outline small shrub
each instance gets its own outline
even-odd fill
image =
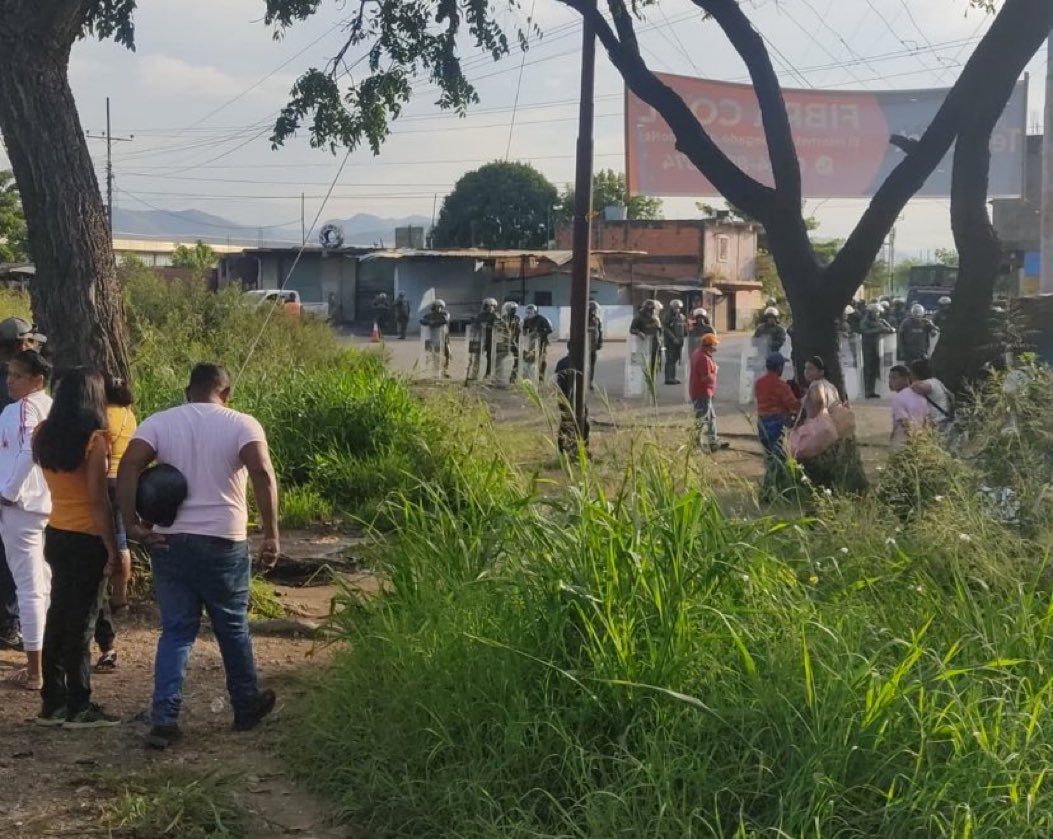
[[[280,496],[280,517],[282,527],[290,529],[304,529],[320,523],[326,523],[334,521],[334,508],[331,500],[325,497],[313,486],[293,486],[284,490]]]
[[[111,784],[120,791],[118,797],[104,806],[101,820],[112,836],[136,839],[157,839],[161,837],[176,837],[180,839],[217,839],[221,837],[240,839],[248,837],[246,817],[234,798],[235,778],[214,773],[203,775],[170,767],[163,767],[136,773],[133,777],[125,776]]]
[[[285,609],[272,584],[263,578],[253,575],[250,585],[249,611],[251,617],[258,619],[267,619],[280,618],[285,615]]]

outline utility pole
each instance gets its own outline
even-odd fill
[[[306,244],[306,235],[307,237],[305,218],[305,195],[302,191],[301,196],[301,220],[302,242],[302,248],[305,248]]]
[[[895,250],[896,228],[894,225],[890,231],[889,240],[889,251],[888,266],[889,288],[888,292],[889,296],[895,295],[895,283],[894,279],[895,265]]]
[[[581,73],[573,229],[573,253],[571,295],[570,357],[574,380],[573,393],[574,413],[579,434],[585,429],[585,372],[588,355],[587,350],[588,306],[589,299],[593,155],[593,137],[596,39],[595,26],[590,15],[595,9],[590,7],[583,16]],[[589,0],[588,6],[595,7],[595,0]]]
[[[113,137],[111,127],[110,98],[106,96],[106,131],[103,135],[88,133],[86,135],[88,139],[106,139],[106,179],[108,220],[112,239],[113,233],[113,194],[114,178],[112,160],[112,143],[117,142],[131,142],[134,138],[134,134],[127,137]]]
[[[1047,45],[1047,63],[1046,94],[1043,136],[1042,204],[1040,258],[1040,293],[1053,293],[1053,33]]]

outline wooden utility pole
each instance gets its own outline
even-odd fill
[[[112,160],[112,142],[130,142],[134,139],[134,135],[127,137],[113,137],[111,129],[110,98],[106,96],[106,133],[102,135],[87,133],[87,139],[106,139],[106,178],[107,200],[107,211],[111,237],[113,236],[113,196],[114,178]]]
[[[1053,33],[1047,47],[1047,64],[1046,91],[1043,142],[1041,243],[1040,248],[1041,260],[1040,293],[1053,293]]]
[[[584,428],[585,414],[585,372],[588,355],[587,348],[588,306],[589,299],[592,192],[594,103],[596,40],[595,26],[589,14],[583,14],[581,75],[573,227],[573,255],[571,297],[570,351],[574,381],[573,393],[574,413],[579,431]]]

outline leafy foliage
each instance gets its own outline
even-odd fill
[[[594,213],[602,213],[604,209],[610,206],[626,206],[627,218],[631,220],[657,220],[662,218],[662,199],[645,195],[629,195],[625,174],[611,169],[606,169],[595,173],[593,180],[592,208]],[[561,207],[559,213],[560,222],[565,223],[573,218],[575,197],[574,187],[568,184],[565,188],[561,197]]]
[[[433,232],[434,244],[439,247],[529,248],[543,247],[548,240],[555,206],[559,196],[555,186],[533,167],[526,163],[497,161],[483,166],[461,177],[450,195],[444,199],[437,224]]]
[[[469,43],[497,60],[510,52],[508,36],[496,18],[501,3],[477,0],[365,0],[357,5],[346,23],[347,40],[339,52],[324,68],[312,68],[294,84],[290,100],[278,118],[271,139],[275,148],[292,136],[309,116],[311,120],[311,145],[356,148],[364,139],[376,154],[389,132],[389,124],[412,98],[412,81],[425,76],[439,89],[438,106],[462,114],[479,99],[475,89],[464,74],[459,51],[465,44],[462,30],[467,28]],[[279,32],[317,12],[321,0],[267,0],[265,21]],[[348,51],[365,44],[364,56],[351,63],[346,60]],[[526,34],[521,28],[518,32],[521,46],[526,47]],[[514,9],[519,3],[508,0],[507,6]],[[355,72],[363,62],[365,69]]]
[[[174,251],[171,258],[173,267],[189,269],[201,274],[215,266],[217,259],[217,255],[213,248],[203,242],[199,239],[194,246],[179,245]]]
[[[28,260],[27,226],[23,213],[18,188],[11,171],[0,171],[0,262],[19,262]]]
[[[84,4],[82,35],[105,39],[111,38],[129,49],[135,50],[133,16],[137,6],[137,0],[87,0]]]

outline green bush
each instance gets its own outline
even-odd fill
[[[233,407],[256,416],[266,429],[281,489],[283,525],[297,527],[356,518],[372,519],[388,493],[397,490],[409,493],[421,477],[439,474],[437,460],[446,455],[436,445],[438,424],[401,382],[387,373],[382,356],[355,352],[342,347],[328,326],[314,318],[290,319],[280,312],[267,313],[246,304],[240,292],[232,288],[213,294],[199,281],[165,281],[135,262],[121,268],[133,345],[138,412],[142,417],[180,402],[189,368],[203,360],[225,363],[236,378]]]
[[[434,485],[399,505],[400,532],[387,554],[385,597],[342,611],[335,620],[349,643],[302,707],[289,734],[287,755],[314,784],[337,800],[351,823],[369,835],[534,837],[989,836],[1046,837],[1053,831],[1053,800],[1045,779],[1053,760],[1048,639],[1052,617],[1041,560],[997,523],[965,526],[958,516],[934,532],[926,515],[905,526],[878,503],[830,499],[814,519],[793,523],[729,518],[710,493],[691,484],[651,453],[643,453],[616,492],[608,493],[585,476],[567,476],[563,493],[545,495],[475,461],[459,471],[455,490]],[[1012,560],[1015,580],[984,578],[990,566]]]

